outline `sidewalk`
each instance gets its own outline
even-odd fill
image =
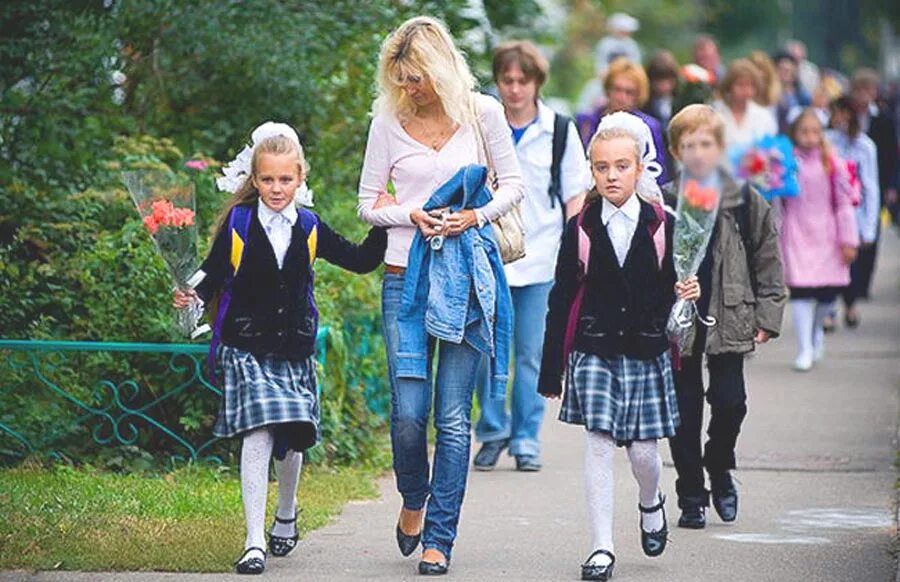
[[[748,361],[750,412],[739,445],[740,515],[736,525],[723,525],[712,512],[706,531],[678,530],[674,486],[675,473],[668,461],[668,447],[664,444],[663,488],[671,497],[668,505],[672,542],[664,557],[650,560],[640,553],[636,488],[624,452],[616,459],[616,536],[617,568],[613,580],[674,581],[886,581],[895,579],[894,532],[895,437],[897,433],[900,339],[900,241],[892,231],[884,234],[873,303],[863,305],[863,326],[828,337],[828,359],[807,375],[790,371],[794,350],[789,311],[786,315],[785,336]],[[537,474],[517,474],[512,459],[505,457],[493,473],[472,473],[449,578],[460,581],[527,580],[578,580],[580,563],[590,551],[582,488],[582,430],[555,422],[558,404],[549,406],[543,437],[545,469]],[[417,556],[401,559],[393,536],[400,501],[390,476],[382,480],[382,500],[349,505],[337,522],[310,535],[288,560],[271,559],[264,580],[414,580]],[[0,581],[36,580],[123,581],[247,579],[219,574],[200,575],[0,572]]]

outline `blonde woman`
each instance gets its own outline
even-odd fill
[[[418,270],[419,264],[410,263],[410,250],[415,246],[417,229],[425,238],[465,236],[468,229],[481,227],[512,209],[523,198],[524,186],[502,105],[494,99],[474,93],[474,78],[444,25],[429,17],[417,17],[405,22],[383,42],[378,69],[379,97],[375,103],[359,190],[358,215],[367,223],[389,228],[382,305],[392,398],[391,429],[394,471],[403,503],[395,533],[403,556],[411,555],[421,542],[424,551],[418,569],[424,575],[447,573],[466,485],[470,448],[470,413],[478,366],[484,349],[500,351],[508,336],[498,333],[491,338],[496,344],[484,345],[466,336],[461,342],[441,341],[428,353],[425,377],[418,379],[398,371],[398,362],[410,354],[400,354],[404,289],[407,267]],[[498,179],[492,202],[475,209],[464,209],[438,217],[422,209],[434,191],[456,175],[462,166],[486,163],[482,150],[486,149]],[[470,297],[486,293],[508,303],[510,294],[502,273],[492,289],[473,286],[471,296],[464,294],[462,310],[472,308]],[[426,427],[433,400],[437,438],[433,466],[429,472]],[[389,182],[393,185],[396,204],[375,208]],[[439,352],[436,381],[431,380],[431,360],[434,351]]]

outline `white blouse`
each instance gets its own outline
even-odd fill
[[[461,125],[439,152],[413,139],[404,129],[395,114],[382,113],[375,116],[371,123],[358,192],[358,215],[364,221],[374,226],[389,227],[385,263],[403,268],[407,265],[408,253],[417,228],[410,219],[410,212],[424,205],[436,189],[453,176],[463,165],[483,163],[475,127]],[[476,211],[480,221],[494,220],[512,209],[524,196],[524,184],[509,129],[502,106],[496,99],[486,95],[476,95],[476,102],[482,129],[498,176],[498,186],[492,202]],[[393,184],[397,205],[374,209],[375,202],[380,193],[386,190],[389,181]]]
[[[747,104],[746,112],[739,125],[731,110],[724,101],[718,100],[711,105],[724,117],[725,127],[725,140],[726,150],[745,147],[751,145],[763,137],[778,134],[777,120],[774,114],[768,109],[751,100]]]

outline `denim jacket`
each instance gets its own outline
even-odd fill
[[[401,306],[398,316],[399,348],[397,356],[397,373],[399,377],[425,379],[428,364],[428,336],[458,344],[465,341],[478,351],[491,356],[491,397],[505,398],[508,375],[510,341],[512,329],[512,305],[507,281],[491,225],[488,221],[481,227],[472,227],[458,236],[445,238],[441,250],[434,250],[418,231],[410,248]],[[450,179],[436,190],[422,208],[427,211],[447,207],[452,212],[483,207],[493,198],[486,186],[487,170],[483,166],[469,165],[462,168]]]

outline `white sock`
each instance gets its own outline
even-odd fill
[[[657,441],[653,440],[635,441],[627,449],[633,474],[639,486],[639,497],[641,506],[648,508],[658,505],[660,500],[659,486],[661,467],[661,460],[658,452]],[[651,513],[642,513],[642,526],[645,532],[653,532],[661,530],[663,526],[663,513],[661,509]]]
[[[815,309],[814,327],[813,336],[813,349],[816,356],[821,357],[824,353],[824,343],[825,339],[824,326],[824,321],[832,312],[834,307],[833,303],[817,303]]]
[[[245,550],[251,547],[266,548],[266,542],[264,533],[269,469],[269,463],[272,453],[274,439],[272,434],[266,427],[249,432],[243,439],[240,468],[242,497],[244,508],[247,532],[245,544]],[[245,556],[245,560],[253,557],[264,558],[263,554],[254,550]]]
[[[813,354],[813,335],[815,320],[816,302],[811,299],[790,300],[793,317],[795,332],[797,338],[798,358],[807,358],[811,359]]]
[[[601,549],[614,552],[612,536],[613,528],[614,469],[615,441],[605,433],[586,431],[585,455],[584,460],[585,482],[589,519],[593,537],[593,551]],[[591,560],[592,564],[600,566],[609,565],[611,559],[603,554],[598,554]]]
[[[295,518],[297,514],[297,493],[303,459],[303,454],[289,449],[283,461],[275,460],[275,470],[278,483],[278,504],[276,512],[276,518],[287,519]],[[280,523],[276,520],[271,530],[272,535],[289,538],[296,534],[296,521],[289,523]]]

